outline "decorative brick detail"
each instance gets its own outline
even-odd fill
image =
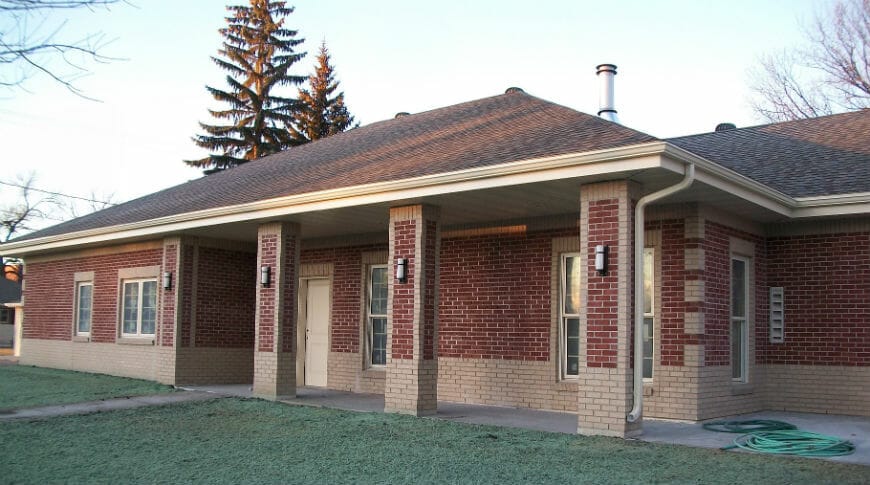
[[[270,283],[266,286],[259,284],[259,272],[256,279],[256,299],[254,373],[253,395],[271,399],[295,396],[296,378],[296,355],[295,351],[300,244],[298,223],[269,223],[259,226],[258,238],[257,273],[264,266],[270,268]]]
[[[695,335],[700,335],[704,334],[704,313],[700,312],[686,312],[684,315],[684,329],[686,334]]]
[[[385,409],[390,412],[408,413],[418,415],[435,413],[437,403],[437,355],[438,277],[440,241],[440,232],[437,208],[425,206],[410,206],[390,209],[390,215],[388,317],[388,331],[390,335],[385,385]],[[395,277],[395,261],[400,258],[407,259],[407,282],[401,283]]]

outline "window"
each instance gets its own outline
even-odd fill
[[[79,336],[89,336],[91,331],[92,313],[93,287],[92,282],[77,282],[76,287],[75,314],[75,334]]]
[[[369,272],[368,285],[367,320],[367,339],[369,366],[386,366],[387,330],[387,310],[388,290],[387,265],[370,266]]]
[[[12,316],[13,312],[10,308],[4,308],[0,307],[0,324],[13,324]]]
[[[580,276],[582,260],[579,254],[564,254],[561,259],[560,330],[561,378],[573,378],[579,376],[580,350]]]
[[[748,281],[747,260],[739,257],[732,257],[731,264],[731,325],[730,338],[732,374],[732,380],[739,382],[747,382],[747,299]]]
[[[123,285],[122,310],[121,314],[122,322],[122,336],[153,336],[155,332],[157,291],[157,279],[143,279],[141,280],[124,280]]]
[[[654,248],[645,248],[643,254],[643,290],[644,294],[643,313],[643,360],[642,364],[643,372],[643,378],[649,380],[653,379],[654,345]]]

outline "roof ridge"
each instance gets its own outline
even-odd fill
[[[753,130],[766,127],[798,124],[811,123],[829,119],[835,117],[848,116],[852,116],[860,114],[870,113],[870,108],[861,108],[861,109],[839,113],[834,113],[815,117],[761,124],[753,125],[718,131],[715,130],[711,131],[666,138],[665,141],[683,139],[706,135],[717,135],[721,133],[725,134],[737,131]]]

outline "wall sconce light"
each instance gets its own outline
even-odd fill
[[[595,268],[599,275],[603,276],[607,274],[608,264],[608,256],[609,250],[608,246],[604,245],[596,245],[595,250]]]
[[[162,287],[166,290],[171,289],[172,285],[172,276],[171,272],[166,271],[168,272],[163,272],[162,277]]]
[[[398,258],[396,261],[396,279],[401,283],[407,283],[407,270],[408,260],[404,258]]]
[[[270,276],[271,270],[270,266],[262,266],[260,270],[260,282],[263,287],[268,287],[270,283]]]

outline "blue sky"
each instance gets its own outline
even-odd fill
[[[723,120],[745,126],[760,123],[749,108],[749,72],[761,55],[801,43],[802,26],[833,3],[825,0],[635,1],[449,1],[439,2],[322,0],[298,2],[287,26],[299,30],[309,56],[297,65],[296,74],[309,75],[320,40],[327,42],[350,109],[363,125],[388,118],[400,111],[417,112],[501,93],[509,86],[518,86],[533,95],[591,114],[598,110],[596,64],[617,63],[616,104],[622,124],[661,138],[710,131]],[[31,169],[37,173],[39,187],[80,195],[113,194],[116,201],[127,200],[201,176],[198,170],[186,167],[181,160],[205,155],[190,140],[214,103],[206,93],[205,84],[223,87],[224,74],[210,60],[222,42],[217,30],[224,25],[225,2],[213,0],[135,0],[105,10],[68,12],[67,34],[101,31],[113,41],[103,52],[125,60],[91,66],[91,75],[76,81],[81,90],[103,102],[87,101],[38,76],[26,83],[27,91],[0,91],[0,138],[4,181]],[[1,187],[5,199],[10,196],[9,188]]]

